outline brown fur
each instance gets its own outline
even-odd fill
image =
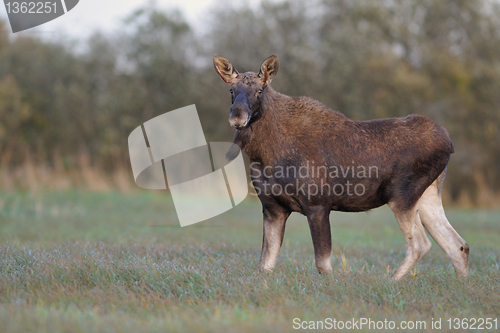
[[[299,212],[307,216],[313,239],[317,266],[320,272],[330,273],[331,242],[329,216],[331,210],[351,212],[365,211],[387,204],[394,210],[397,218],[399,211],[411,221],[418,201],[424,192],[441,174],[444,180],[445,169],[454,148],[447,132],[442,126],[422,116],[410,115],[406,117],[364,121],[354,121],[308,97],[290,97],[274,91],[269,84],[278,71],[278,61],[275,55],[265,60],[258,74],[250,72],[239,74],[227,60],[214,55],[215,68],[224,80],[231,85],[233,103],[230,113],[230,122],[236,129],[234,141],[249,157],[252,163],[251,176],[255,187],[263,206],[264,216],[264,237],[260,269],[271,269],[274,264],[283,236],[286,219],[292,211]],[[345,167],[377,167],[377,177],[362,178],[349,173],[340,177],[332,177],[322,172],[304,177],[276,177],[278,169],[306,166]],[[337,195],[332,193],[311,195],[300,190],[301,186],[323,186],[347,188],[350,183],[366,190],[362,195]],[[287,193],[270,193],[264,190],[273,186],[288,189]],[[234,153],[230,149],[228,159]]]

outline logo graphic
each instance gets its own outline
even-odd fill
[[[248,193],[248,188],[245,167],[241,151],[231,143],[225,142],[212,142],[207,145],[195,105],[191,105],[165,113],[146,122],[132,131],[128,139],[129,150],[134,179],[137,185],[146,189],[166,189],[168,184],[181,226],[193,224],[221,214],[237,205],[244,200]],[[237,148],[237,157],[230,161],[226,160],[226,153],[230,147],[233,152]]]
[[[14,33],[22,31],[43,24],[63,15],[75,7],[80,0],[35,0],[31,1],[21,0],[4,0],[5,6],[11,27]]]

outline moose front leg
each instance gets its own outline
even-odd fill
[[[331,256],[331,233],[329,217],[330,210],[322,207],[313,207],[307,216],[313,242],[316,266],[320,274],[332,275]]]
[[[279,206],[275,205],[271,206],[263,206],[263,239],[262,250],[259,265],[259,271],[271,271],[275,266],[279,251],[281,247],[284,235],[286,221],[290,214],[290,212]]]

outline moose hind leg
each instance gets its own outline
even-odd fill
[[[435,182],[428,187],[417,203],[421,218],[424,226],[433,238],[445,252],[450,259],[454,267],[457,277],[464,278],[468,276],[468,265],[469,247],[465,240],[456,232],[447,219],[442,204],[440,189],[440,184],[445,178],[440,176]]]
[[[259,265],[259,271],[271,271],[275,266],[284,235],[286,221],[290,214],[290,212],[279,206],[276,205],[263,208],[263,239],[262,250]]]
[[[330,210],[321,207],[316,207],[311,209],[311,211],[307,217],[313,242],[316,266],[320,274],[332,275],[331,256],[331,233],[329,217]]]
[[[389,205],[394,213],[400,228],[405,238],[406,244],[406,253],[405,258],[391,278],[396,281],[398,281],[404,277],[426,253],[430,251],[432,245],[427,236],[420,220],[419,213],[415,207],[410,209],[399,210],[398,208],[390,204]]]

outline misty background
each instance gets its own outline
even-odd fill
[[[6,21],[0,22],[0,189],[33,191],[78,188],[93,190],[135,191],[128,153],[127,137],[131,131],[145,121],[163,113],[195,103],[208,141],[232,141],[233,131],[227,120],[230,104],[229,88],[215,73],[212,63],[213,53],[226,56],[240,72],[257,71],[263,60],[271,54],[279,55],[280,70],[272,85],[277,91],[293,96],[310,96],[356,120],[405,116],[414,112],[428,117],[447,127],[456,148],[449,165],[444,199],[460,205],[496,206],[500,201],[500,6],[497,1],[480,0],[366,1],[327,0],[295,1],[266,1],[248,6],[224,1],[213,5],[203,13],[202,22],[192,23],[181,10],[166,9],[151,2],[128,14],[119,24],[119,29],[98,31],[81,38],[68,36],[60,37],[27,32],[13,35]]]

